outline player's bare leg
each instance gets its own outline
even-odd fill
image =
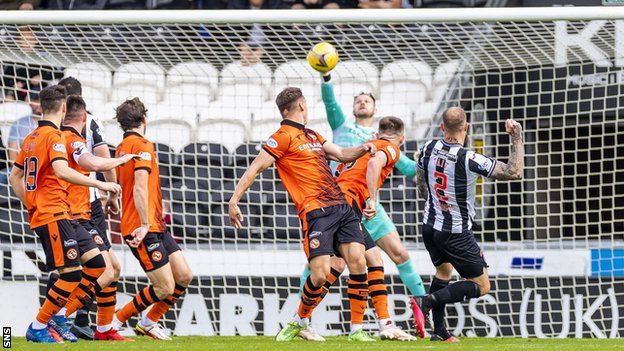
[[[331,271],[331,255],[323,255],[312,258],[309,263],[310,271],[310,275],[307,279],[304,285],[298,310],[293,320],[289,323],[280,331],[276,337],[276,341],[280,342],[285,341],[290,341],[296,337],[302,329],[306,328],[309,324],[309,319],[313,311],[317,304],[317,299],[321,294],[325,283]]]
[[[388,306],[387,288],[385,284],[384,263],[382,258],[380,248],[374,247],[365,252],[366,263],[368,267],[368,284],[369,294],[373,303],[378,322],[381,340],[389,340],[412,341],[417,339],[414,336],[410,335],[394,324],[390,317]]]
[[[339,245],[339,252],[345,261],[350,273],[348,287],[348,292],[351,314],[351,329],[349,337],[350,341],[370,342],[375,340],[370,337],[363,329],[363,320],[368,298],[368,280],[366,268],[365,248],[363,244],[357,243],[348,243]]]
[[[154,304],[148,313],[144,315],[135,328],[138,334],[146,335],[158,340],[171,340],[170,335],[158,322],[161,318],[179,299],[184,293],[193,278],[192,272],[181,250],[169,254],[169,259],[175,283],[174,293],[165,299]]]

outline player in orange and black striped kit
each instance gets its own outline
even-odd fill
[[[340,173],[337,182],[345,196],[348,204],[352,206],[358,217],[362,217],[363,212],[367,219],[374,217],[376,213],[377,190],[391,173],[400,156],[399,146],[404,142],[404,124],[400,118],[390,116],[382,118],[379,122],[379,128],[375,139],[369,142],[376,146],[377,151],[374,157],[367,155],[353,162],[340,165],[338,169]],[[381,339],[394,340],[416,340],[416,338],[403,331],[395,325],[390,318],[388,306],[383,263],[380,250],[375,244],[370,235],[366,233],[365,238],[366,258],[368,270],[369,293],[379,322]],[[345,269],[344,262],[339,258],[333,258],[332,263],[332,269],[321,294],[314,304],[319,304],[328,292],[330,287]]]
[[[36,319],[29,327],[26,334],[27,341],[53,343],[62,341],[61,338],[72,341],[78,341],[68,329],[59,336],[48,324],[58,319],[64,321],[63,309],[73,291],[79,287],[82,276],[93,280],[97,279],[105,269],[105,262],[97,247],[89,235],[83,228],[72,223],[70,209],[67,199],[67,183],[96,187],[104,191],[120,192],[119,185],[90,179],[69,167],[64,136],[59,129],[66,111],[66,99],[65,88],[58,86],[50,86],[41,91],[40,100],[43,116],[38,127],[25,138],[10,175],[10,183],[16,194],[28,210],[31,229],[37,234],[45,252],[47,269],[59,271],[59,278],[50,289]]]
[[[128,154],[138,155],[137,158],[117,168],[117,178],[123,188],[122,205],[121,232],[134,255],[138,260],[152,284],[139,291],[131,302],[122,307],[115,315],[113,325],[116,330],[131,317],[138,314],[153,304],[151,310],[140,320],[134,329],[140,334],[147,335],[155,339],[172,340],[157,322],[182,295],[192,280],[192,273],[180,248],[172,236],[166,229],[162,212],[162,196],[159,171],[153,144],[145,138],[146,118],[147,110],[138,97],[124,102],[116,109],[116,118],[124,132],[124,138],[115,151],[118,158]]]
[[[241,178],[230,201],[229,208],[230,221],[237,228],[241,228],[243,216],[237,203],[255,179],[263,171],[275,163],[280,178],[296,207],[302,223],[304,238],[303,246],[311,267],[311,274],[305,283],[298,311],[294,320],[285,327],[276,337],[276,341],[288,341],[293,339],[301,329],[307,326],[317,298],[321,292],[330,270],[331,256],[340,255],[345,259],[350,272],[349,287],[348,291],[351,313],[351,332],[348,339],[355,341],[374,341],[362,328],[364,314],[366,307],[368,290],[364,250],[364,237],[359,220],[351,207],[346,204],[344,197],[331,173],[327,159],[343,162],[352,162],[369,152],[374,152],[374,145],[367,143],[355,148],[343,149],[326,140],[319,134],[305,127],[307,120],[307,104],[299,88],[286,88],[276,97],[276,103],[283,118],[280,128],[269,138],[256,158]]]
[[[85,139],[79,131],[85,127],[87,116],[86,104],[80,96],[72,95],[67,98],[67,111],[61,129],[66,140],[69,166],[84,175],[89,176],[92,171],[102,172],[110,170],[131,160],[136,155],[128,154],[118,158],[104,158],[93,155],[88,150]],[[116,299],[116,287],[110,284],[117,284],[111,267],[108,274],[104,273],[95,281],[91,281],[84,276],[79,286],[74,292],[67,303],[65,317],[70,316],[93,298],[94,293],[97,297],[97,329],[94,336],[95,340],[113,340],[122,341],[126,339],[118,334],[112,327],[112,322],[115,311]],[[68,194],[68,200],[73,219],[87,231],[97,245],[108,267],[112,266],[111,246],[106,233],[102,233],[94,223],[91,214],[90,189],[84,186],[69,184],[67,188]]]

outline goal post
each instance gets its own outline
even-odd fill
[[[624,7],[554,7],[402,10],[276,11],[32,11],[0,12],[0,62],[2,66],[0,128],[3,144],[10,152],[31,124],[39,89],[69,75],[80,79],[88,110],[101,121],[107,142],[114,148],[123,136],[114,118],[114,108],[128,97],[137,96],[148,106],[147,137],[156,143],[168,226],[182,247],[195,276],[184,298],[164,317],[165,325],[179,335],[273,335],[294,315],[298,302],[299,277],[305,265],[298,217],[274,169],[265,170],[240,203],[246,221],[240,231],[229,226],[227,204],[236,183],[259,150],[259,144],[278,128],[281,119],[273,101],[279,90],[290,85],[302,87],[310,109],[308,126],[331,140],[332,133],[322,101],[320,76],[304,62],[307,51],[318,41],[328,41],[337,47],[341,61],[331,75],[335,97],[348,119],[352,118],[353,96],[363,90],[377,96],[377,116],[395,115],[405,120],[408,138],[403,151],[412,158],[426,139],[440,137],[440,113],[449,106],[462,106],[470,116],[469,147],[505,162],[510,152],[510,143],[502,122],[511,116],[523,125],[526,150],[524,178],[518,182],[482,180],[478,184],[474,233],[490,266],[493,287],[489,295],[447,308],[449,328],[454,335],[501,337],[622,337],[624,326],[619,320],[624,311],[624,129],[622,91],[624,80]],[[38,307],[34,300],[44,298],[47,279],[39,241],[28,226],[27,213],[0,176],[0,248],[3,256],[0,295],[16,297],[0,300],[2,324],[25,329]],[[413,180],[394,172],[379,193],[427,287],[434,270],[419,234],[424,201],[418,197]],[[324,336],[346,333],[349,319],[345,280],[339,280],[311,320]],[[123,268],[118,291],[119,308],[148,281],[120,236],[118,217],[109,219],[110,236]],[[411,330],[408,294],[391,260],[384,255],[391,313],[398,325]],[[366,328],[376,332],[372,307],[366,318]]]

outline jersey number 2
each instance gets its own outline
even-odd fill
[[[32,191],[36,190],[37,184],[38,162],[37,157],[30,157],[25,160],[25,186],[27,191]]]
[[[445,191],[447,187],[447,176],[444,172],[435,171],[434,173],[435,181],[434,188],[436,196],[439,200],[441,202],[446,204],[449,198],[445,195]]]

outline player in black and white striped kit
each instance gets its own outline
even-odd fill
[[[487,294],[490,288],[487,266],[483,254],[474,237],[472,229],[475,212],[474,206],[476,189],[476,180],[480,176],[502,180],[514,180],[522,178],[524,151],[521,125],[513,119],[505,120],[505,129],[512,139],[511,153],[507,164],[464,148],[468,125],[465,111],[458,107],[451,107],[444,112],[441,128],[444,133],[444,139],[428,141],[421,149],[418,161],[417,182],[420,198],[427,199],[423,217],[422,230],[424,243],[436,270],[428,295],[419,301],[421,308],[426,317],[432,310],[434,326],[432,340],[451,342],[458,342],[446,329],[444,322],[445,304],[463,301]],[[453,267],[464,280],[449,285]]]
[[[119,200],[116,195],[106,199],[106,212],[104,211],[99,190],[95,188],[90,188],[91,218],[91,227],[89,231],[104,257],[107,264],[106,271],[102,274],[108,276],[108,280],[112,281],[103,291],[96,293],[96,300],[106,299],[115,300],[116,288],[117,281],[120,273],[120,264],[113,251],[108,236],[108,228],[106,220],[106,213],[118,214],[119,210]],[[85,128],[82,132],[83,136],[87,142],[87,150],[93,155],[104,158],[110,158],[110,151],[103,132],[103,127],[96,117],[88,113]],[[89,324],[88,314],[91,304],[90,302],[77,311],[71,330],[78,337],[89,340],[94,340],[94,333]],[[82,95],[82,85],[75,77],[65,77],[58,83],[66,88],[67,95]],[[102,173],[107,182],[117,182],[116,171],[113,169]],[[102,320],[108,320],[98,315],[98,330],[103,331],[110,329],[108,325],[100,326]],[[91,172],[90,177],[95,178],[97,173]],[[106,302],[111,305],[115,302]],[[104,304],[100,300],[100,305]]]

